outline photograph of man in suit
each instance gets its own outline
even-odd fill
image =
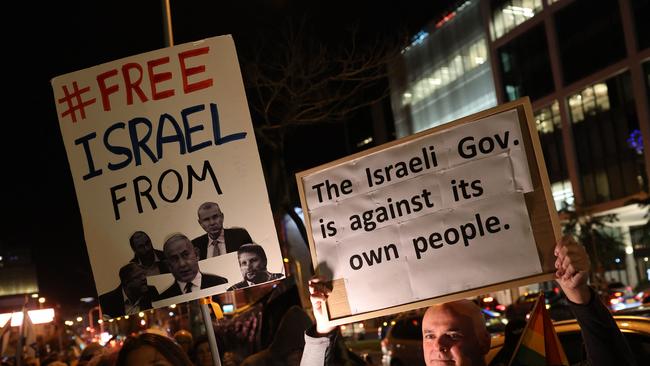
[[[164,261],[164,256],[162,251],[154,249],[150,237],[144,231],[137,231],[129,237],[130,246],[134,253],[134,257],[130,261],[130,262],[139,264],[144,270],[147,276],[157,275],[163,273],[170,273]]]
[[[283,277],[283,273],[272,273],[267,270],[267,258],[265,253],[263,247],[257,244],[249,243],[241,246],[238,250],[238,260],[243,278],[243,281],[237,283],[229,288],[228,291],[247,287],[253,285],[279,279]]]
[[[98,297],[104,317],[113,318],[121,316],[134,314],[152,307],[151,301],[159,295],[156,288],[152,286],[147,286],[145,270],[140,265],[130,262],[119,269],[120,284],[117,288]]]
[[[192,240],[192,244],[198,248],[200,259],[204,259],[217,256],[236,251],[243,244],[253,242],[247,230],[243,228],[223,228],[224,219],[224,215],[217,203],[211,202],[204,202],[198,209],[198,222],[206,233]]]
[[[198,262],[199,260],[197,250],[186,236],[182,234],[174,234],[165,241],[163,248],[166,262],[175,280],[173,284],[160,295],[159,299],[163,299],[183,294],[187,294],[197,290],[224,284],[228,282],[226,278],[219,276],[200,272]]]

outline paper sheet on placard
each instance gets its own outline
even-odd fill
[[[338,246],[338,263],[345,263],[341,270],[336,272],[338,278],[344,278],[350,306],[353,313],[358,313],[399,304],[410,298],[412,293],[407,276],[408,270],[405,253],[399,241],[399,230],[397,226],[391,226],[369,234],[353,236]]]
[[[444,237],[445,230],[470,223],[474,225],[478,234],[477,214],[483,223],[493,217],[498,219],[499,224],[492,225],[492,234],[484,225],[483,230],[485,235],[480,240],[476,238],[469,240],[467,247],[462,240],[452,245],[439,243],[441,248],[432,249],[430,245],[426,252],[420,253],[419,260],[413,250],[406,253],[409,264],[409,276],[415,299],[423,299],[506,281],[512,279],[541,273],[542,269],[533,237],[523,195],[519,192],[485,199],[472,205],[457,206],[448,212],[443,212],[424,217],[404,223],[400,228],[402,244],[412,244],[415,238],[422,237],[429,238],[432,233],[439,232]]]
[[[522,148],[522,136],[516,111],[512,110],[497,114],[483,119],[409,141],[375,153],[362,157],[305,177],[303,183],[305,190],[305,196],[310,211],[325,206],[359,195],[421,176],[426,175],[492,156],[507,153],[511,160],[512,176],[518,191],[529,192],[533,190],[526,155]],[[338,197],[330,190],[332,196],[329,200],[326,180],[331,184],[350,180],[352,193],[348,194],[341,193]],[[484,150],[475,158],[463,158],[460,153],[469,154],[468,147],[470,143],[474,143],[476,151]],[[416,169],[400,176],[398,172],[399,161]],[[376,173],[381,173],[386,181],[379,185],[368,183],[374,179]],[[469,138],[462,143],[463,138]],[[320,184],[321,189],[315,189]],[[390,174],[390,181],[386,180]],[[472,131],[468,136],[467,131]]]

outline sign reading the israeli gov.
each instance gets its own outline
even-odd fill
[[[515,107],[477,120],[464,120],[393,143],[389,146],[298,174],[304,209],[311,229],[312,255],[319,272],[335,282],[334,303],[346,303],[342,310],[330,305],[330,315],[334,317],[365,313],[489,286],[548,272],[548,263],[543,267],[544,256],[540,257],[525,196],[537,190],[543,193],[538,171],[535,175],[537,183],[532,180],[525,143],[531,141],[528,124],[520,122],[520,114]]]
[[[283,266],[233,41],[230,36],[222,36],[137,55],[54,78],[52,83],[59,120],[80,207],[88,252],[103,312],[109,318],[263,283],[283,277]]]

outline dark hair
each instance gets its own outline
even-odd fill
[[[251,243],[247,244],[245,244],[241,245],[237,251],[238,257],[243,253],[250,253],[258,255],[262,260],[265,268],[267,263],[267,258],[265,253],[263,247],[257,244]]]
[[[139,234],[141,234],[147,237],[148,241],[151,242],[151,240],[149,236],[143,231],[136,231],[131,235],[129,239],[130,246],[133,250],[134,246],[134,237]]]
[[[116,366],[126,366],[126,361],[129,354],[144,346],[148,346],[152,347],[173,365],[184,366],[192,366],[192,364],[188,357],[180,347],[174,341],[167,337],[152,333],[144,333],[136,337],[129,337],[124,343],[120,351],[117,359]]]
[[[130,278],[132,273],[136,271],[137,269],[141,269],[141,267],[139,264],[132,262],[127,263],[127,264],[120,268],[119,273],[119,277],[122,284],[125,284],[129,278]]]
[[[185,235],[181,233],[175,233],[168,237],[165,241],[163,245],[163,251],[164,253],[167,247],[168,247],[169,243],[181,240],[185,241],[186,243],[189,247],[193,247],[191,240]]]

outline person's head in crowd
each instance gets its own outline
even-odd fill
[[[211,366],[213,365],[211,353],[207,336],[199,336],[193,346],[193,360],[196,366]]]
[[[84,348],[79,357],[78,366],[83,366],[87,365],[90,360],[95,356],[100,355],[104,352],[104,348],[98,343],[90,343]]]
[[[474,302],[467,300],[461,300],[432,306],[427,309],[422,322],[423,350],[426,366],[443,364],[456,365],[485,365],[484,357],[490,349],[490,336],[485,326],[485,322],[480,309]]]
[[[117,358],[119,354],[119,348],[114,348],[103,353],[95,356],[88,362],[87,366],[116,366]]]
[[[129,239],[130,245],[136,257],[141,260],[149,259],[154,260],[154,250],[151,239],[145,232],[141,231],[137,231],[133,233]]]
[[[189,354],[192,348],[193,344],[193,339],[192,332],[191,334],[188,330],[181,329],[174,334],[174,338],[177,343],[179,344],[186,354]]]
[[[145,271],[140,265],[130,262],[119,269],[119,275],[122,288],[129,299],[135,300],[139,298],[148,291]]]
[[[124,343],[118,355],[117,359],[116,366],[193,366],[184,351],[170,338],[153,333],[143,333],[136,337],[129,337]]]
[[[257,284],[258,283],[266,282],[268,280],[267,261],[266,255],[262,246],[250,243],[252,244],[245,244],[240,247],[237,252],[240,269],[244,280]]]
[[[170,270],[176,280],[182,282],[191,282],[196,276],[199,271],[199,267],[198,263],[199,257],[197,250],[192,244],[188,237],[182,234],[174,234],[165,241],[163,249],[166,260]]]
[[[198,222],[205,232],[213,239],[218,238],[223,228],[224,215],[220,209],[219,204],[212,202],[204,202],[198,209]]]

